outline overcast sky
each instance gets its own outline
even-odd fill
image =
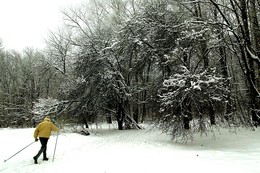
[[[31,47],[40,49],[44,47],[44,38],[46,38],[47,33],[49,30],[56,31],[54,30],[61,26],[62,18],[61,10],[68,7],[73,6],[79,6],[85,0],[0,0],[0,39],[2,40],[3,44],[6,49],[13,49],[21,51],[26,47]]]

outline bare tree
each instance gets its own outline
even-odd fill
[[[226,28],[227,26],[232,34],[231,38],[235,38],[236,42],[239,43],[237,47],[234,43],[233,47],[241,54],[236,56],[239,58],[241,69],[243,71],[247,81],[250,101],[249,102],[250,106],[251,114],[254,125],[259,125],[259,118],[258,114],[259,106],[259,99],[258,101],[259,92],[256,85],[256,74],[258,73],[255,69],[255,63],[258,63],[258,59],[252,52],[252,35],[250,31],[249,13],[253,10],[254,11],[253,5],[249,6],[245,0],[234,1],[236,0],[230,0],[228,4],[220,4],[215,1],[211,0],[209,1],[216,7],[222,18],[224,22],[223,23]],[[233,14],[235,20],[225,15],[225,10],[231,11],[229,10],[232,9],[231,13]],[[249,3],[254,3],[253,1]],[[238,29],[236,28],[238,25]]]
[[[51,59],[54,64],[53,63],[54,68],[55,68],[59,71],[64,75],[68,74],[67,73],[67,68],[69,67],[70,63],[70,58],[72,58],[70,54],[72,51],[72,45],[71,40],[72,42],[71,36],[72,38],[72,33],[69,31],[59,29],[57,32],[50,32],[49,35],[48,39],[46,40],[47,48],[47,54]]]

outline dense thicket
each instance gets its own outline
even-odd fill
[[[33,116],[31,112],[33,108],[34,102],[39,98],[50,97],[54,97],[58,94],[57,84],[59,83],[58,76],[48,60],[44,56],[41,52],[31,49],[26,49],[23,53],[19,53],[14,51],[7,51],[1,48],[0,53],[0,99],[0,127],[18,126],[18,127],[22,126],[23,127],[31,125],[31,120]]]
[[[219,125],[238,126],[260,126],[259,112],[260,108],[259,95],[260,80],[259,75],[260,55],[259,0],[231,0],[227,1],[221,0],[184,1],[174,0],[135,0],[131,1],[117,0],[106,1],[96,0],[77,8],[72,8],[63,12],[64,18],[64,29],[51,33],[47,43],[48,49],[42,58],[48,58],[51,63],[39,64],[39,60],[32,61],[46,71],[46,75],[40,76],[39,69],[31,74],[35,75],[33,79],[23,80],[19,85],[29,87],[34,83],[34,90],[22,96],[16,97],[18,85],[9,84],[7,92],[2,84],[1,89],[1,94],[11,93],[13,99],[11,103],[16,106],[25,104],[18,99],[26,100],[30,102],[27,112],[32,108],[32,102],[41,97],[53,96],[61,100],[66,100],[66,105],[62,104],[60,111],[66,109],[66,115],[74,118],[85,124],[92,123],[113,116],[118,123],[119,129],[138,127],[139,122],[149,121],[157,125],[175,138],[179,136],[188,137],[197,132],[207,132],[211,127]],[[2,51],[2,57],[10,56],[14,59],[18,59],[12,54],[8,55]],[[7,80],[5,76],[9,76],[4,74],[1,80]],[[6,108],[2,110],[2,115],[6,114]],[[13,73],[15,82],[18,75]],[[9,66],[13,68],[24,69],[19,67]],[[8,111],[8,117],[13,112]],[[44,84],[40,81],[49,81]],[[24,58],[18,58],[25,62]],[[25,63],[26,67],[31,63]],[[34,68],[28,67],[28,71]]]

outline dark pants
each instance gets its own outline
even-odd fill
[[[50,138],[40,138],[42,137],[39,138],[41,143],[41,147],[38,153],[35,157],[37,160],[42,153],[43,153],[43,157],[44,159],[47,158],[46,151],[47,151],[47,147],[48,139]]]

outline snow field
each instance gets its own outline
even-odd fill
[[[55,133],[50,139],[48,145],[47,153],[50,160],[47,162],[42,162],[42,155],[39,159],[39,164],[35,165],[32,158],[38,151],[40,147],[40,142],[36,142],[29,147],[6,162],[3,161],[8,158],[33,141],[33,127],[26,129],[0,129],[1,142],[0,153],[0,173],[17,173],[72,172],[105,173],[169,173],[177,172],[210,173],[224,173],[228,172],[245,173],[260,173],[260,130],[253,131],[244,129],[237,130],[237,133],[230,133],[230,131],[225,129],[221,129],[220,134],[216,132],[214,138],[211,133],[207,136],[196,135],[193,142],[185,144],[170,140],[170,136],[163,134],[157,130],[128,130],[120,131],[112,129],[108,129],[90,130],[91,135],[87,136],[71,133],[61,133],[58,138],[57,148],[54,163],[52,160],[56,138]]]

